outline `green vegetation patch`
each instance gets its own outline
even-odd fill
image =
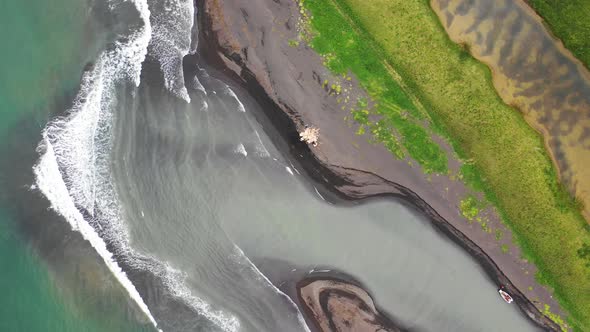
[[[553,321],[560,326],[561,330],[561,331],[566,332],[568,331],[567,325],[563,319],[558,315],[552,312],[551,313],[550,306],[546,304],[544,306],[543,314],[548,317]]]
[[[589,268],[590,268],[590,244],[586,243],[584,243],[581,248],[577,251],[579,257],[585,261],[585,265]]]
[[[478,214],[480,213],[479,204],[476,198],[472,196],[470,196],[460,201],[460,210],[463,216],[469,220],[471,221],[475,219]]]
[[[294,39],[290,39],[288,43],[290,47],[294,47],[294,48],[298,47],[300,43],[299,40]]]
[[[559,1],[553,0],[527,0],[528,4],[541,16],[545,19],[545,21],[554,34],[563,41],[564,45],[579,59],[585,64],[587,68],[590,68],[590,1],[586,0],[563,0]]]
[[[501,246],[501,250],[503,253],[507,253],[509,252],[509,248],[507,244],[502,244]]]
[[[554,289],[555,296],[568,314],[569,324],[579,330],[590,330],[590,268],[586,267],[585,260],[578,252],[584,243],[590,243],[590,234],[577,204],[559,184],[552,163],[545,150],[541,137],[524,120],[520,113],[503,103],[494,90],[489,69],[471,57],[467,49],[451,41],[426,0],[305,0],[304,7],[309,9],[312,28],[317,34],[311,44],[321,54],[332,54],[327,64],[337,73],[353,72],[378,105],[377,109],[355,114],[360,119],[366,115],[367,127],[379,137],[390,137],[393,151],[397,141],[408,151],[425,153],[423,159],[435,166],[439,153],[430,151],[425,143],[416,143],[415,151],[407,147],[411,134],[401,130],[398,123],[415,125],[415,119],[427,118],[432,121],[432,127],[447,137],[458,155],[468,162],[461,168],[461,176],[472,189],[484,191],[486,200],[494,205],[528,260],[538,267],[537,278]],[[404,89],[392,78],[387,66],[392,68],[403,77]],[[412,104],[411,100],[418,100],[428,113],[425,117]],[[373,114],[382,115],[383,122],[374,127],[370,120]],[[430,142],[426,138],[422,141],[413,137],[411,142]],[[550,1],[557,6],[564,1]],[[581,35],[587,39],[588,33]]]
[[[426,173],[448,173],[446,154],[432,138],[432,133],[423,123],[427,120],[427,116],[417,108],[407,94],[391,75],[382,57],[370,42],[351,26],[330,0],[314,0],[310,1],[300,1],[300,5],[314,13],[310,21],[311,46],[324,57],[326,66],[335,74],[345,76],[350,72],[354,74],[374,103],[370,108],[366,100],[359,100],[357,109],[352,111],[353,119],[361,126],[358,133],[363,134],[368,130],[372,135],[374,141],[382,143],[398,158],[403,158],[407,154],[418,162]]]

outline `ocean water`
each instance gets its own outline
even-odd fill
[[[38,158],[35,150],[43,127],[52,114],[62,112],[77,90],[85,63],[92,60],[108,39],[107,29],[101,29],[102,23],[98,18],[94,2],[65,0],[45,1],[32,0],[20,1],[9,0],[0,2],[0,29],[2,37],[2,51],[0,58],[0,269],[0,285],[2,292],[0,299],[0,331],[139,331],[151,329],[138,314],[111,275],[105,272],[93,249],[68,228],[63,227],[63,221],[48,210],[48,202],[29,188],[34,184],[32,168]]]
[[[309,331],[305,321],[283,285],[303,277],[309,270],[335,270],[348,273],[364,283],[382,309],[407,326],[419,330],[496,331],[499,318],[506,330],[521,331],[536,330],[514,305],[506,305],[474,260],[437,232],[420,215],[395,201],[378,201],[349,208],[329,205],[289,158],[286,147],[252,98],[237,87],[230,87],[223,76],[206,66],[196,54],[196,24],[192,0],[93,0],[83,3],[61,0],[56,3],[11,3],[10,12],[20,11],[29,21],[22,26],[23,39],[14,39],[31,48],[12,60],[21,65],[2,64],[11,75],[2,75],[2,86],[10,89],[2,103],[3,112],[8,109],[0,151],[2,221],[0,241],[3,273],[2,280],[7,296],[1,298],[0,325],[2,331]],[[37,30],[31,29],[45,12],[55,15]],[[33,54],[42,64],[26,66]],[[35,97],[18,97],[22,90]],[[184,57],[194,60],[183,68]],[[24,43],[26,33],[36,37]]]
[[[75,88],[78,84],[81,67],[80,64],[93,53],[92,49],[98,47],[91,41],[99,36],[93,34],[93,27],[91,21],[87,16],[88,4],[82,1],[60,0],[50,1],[28,0],[22,1],[8,0],[0,3],[0,26],[2,37],[2,53],[0,57],[0,113],[2,117],[0,124],[0,130],[4,131],[15,125],[19,118],[34,112],[41,120],[48,110],[45,103],[66,90]]]
[[[65,291],[59,288],[68,287],[76,287],[76,282],[66,285],[60,285],[43,260],[27,243],[27,239],[20,237],[10,214],[3,209],[0,213],[1,230],[0,241],[0,266],[2,270],[0,282],[3,288],[0,311],[0,331],[7,331],[113,331],[140,331],[144,330],[141,325],[127,319],[115,310],[125,310],[126,302],[124,298],[112,299],[105,299],[108,295],[103,292],[93,289],[69,289]],[[85,308],[76,307],[76,302],[81,303]],[[102,320],[106,315],[110,320]],[[110,309],[106,304],[112,305]]]

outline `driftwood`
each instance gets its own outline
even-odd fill
[[[309,144],[312,144],[314,147],[318,145],[319,135],[319,128],[311,127],[306,127],[304,131],[299,133],[301,141],[303,141]]]

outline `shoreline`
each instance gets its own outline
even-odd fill
[[[469,253],[485,271],[489,278],[499,286],[503,285],[513,297],[521,312],[539,327],[546,330],[559,331],[559,326],[542,314],[528,297],[519,291],[487,253],[471,239],[457,228],[414,191],[398,183],[393,182],[375,173],[363,170],[324,163],[308,145],[300,141],[297,128],[302,128],[305,124],[300,113],[284,104],[280,105],[268,94],[260,80],[246,65],[248,60],[236,53],[235,45],[221,45],[219,31],[215,31],[212,20],[207,14],[204,1],[197,4],[200,19],[199,48],[198,56],[204,58],[205,62],[229,78],[234,83],[250,93],[260,105],[269,121],[286,144],[286,154],[304,170],[305,174],[315,186],[319,186],[324,191],[330,193],[326,198],[331,202],[337,204],[357,204],[369,199],[384,197],[396,199],[427,217],[435,228],[443,233],[451,240]],[[186,65],[191,66],[191,58],[185,58]]]
[[[378,325],[380,331],[407,331],[398,322],[385,314],[380,309],[371,293],[367,291],[362,284],[350,276],[336,272],[321,273],[309,275],[296,283],[297,302],[305,313],[307,319],[312,321],[316,330],[321,331],[323,330],[320,323],[317,319],[313,309],[320,309],[329,323],[331,330],[335,331],[339,329],[334,324],[334,318],[330,311],[330,306],[329,302],[330,293],[350,299],[355,296],[358,299],[364,298],[358,309],[366,312],[369,311],[374,315],[374,320],[369,322]],[[327,283],[326,289],[320,289],[317,295],[320,308],[315,308],[312,301],[309,306],[303,294],[306,287],[311,286],[315,283]],[[308,295],[307,301],[314,300]],[[355,316],[348,323],[354,322]],[[352,327],[348,326],[349,330]]]

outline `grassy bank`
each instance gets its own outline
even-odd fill
[[[564,45],[579,59],[585,64],[587,68],[590,68],[590,1],[584,0],[570,0],[566,1],[544,0],[525,0],[540,16],[542,16],[549,27],[556,36],[563,41]]]
[[[373,97],[372,91],[388,91],[383,74],[396,77],[386,69],[388,65],[403,78],[403,84],[395,86],[406,96],[415,97],[425,109],[435,128],[447,137],[459,155],[470,163],[463,167],[464,178],[471,187],[484,192],[487,200],[494,204],[505,222],[509,225],[526,255],[539,269],[538,279],[552,287],[561,304],[571,315],[570,322],[579,329],[590,330],[590,272],[576,252],[584,242],[590,242],[590,236],[576,204],[558,183],[555,171],[538,134],[528,126],[520,114],[503,103],[494,90],[488,68],[471,57],[467,51],[450,41],[426,0],[305,0],[303,5],[311,12],[310,23],[315,36],[310,43],[320,54],[328,55],[328,66],[339,74],[351,70]],[[392,94],[391,102],[402,108],[401,115],[406,106]],[[388,109],[375,111],[387,117]]]
[[[321,33],[311,33],[313,37],[312,43],[315,50],[324,56],[326,66],[346,81],[349,71],[353,72],[368,93],[371,100],[359,99],[352,111],[352,117],[356,123],[360,124],[359,134],[370,133],[375,141],[381,143],[398,158],[411,157],[419,164],[426,173],[448,173],[446,153],[433,141],[431,128],[422,124],[428,120],[428,115],[418,108],[396,79],[390,74],[391,70],[378,52],[366,52],[374,47],[370,41],[360,38],[353,28],[344,17],[326,7],[326,13],[320,12],[325,9],[314,5],[314,25],[321,29]],[[342,94],[341,82],[327,82],[323,83],[336,95]]]

